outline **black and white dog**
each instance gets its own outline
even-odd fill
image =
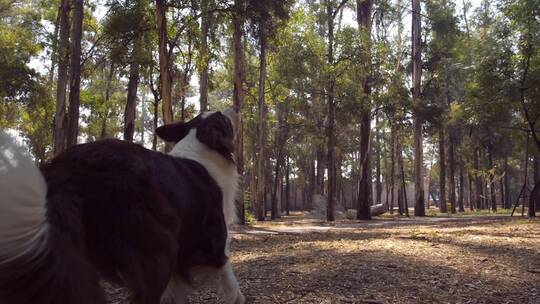
[[[244,299],[228,259],[228,227],[235,219],[234,199],[236,194],[238,176],[233,159],[234,124],[236,120],[232,109],[219,112],[206,112],[188,122],[162,126],[155,131],[164,140],[177,143],[168,155],[148,150],[138,145],[118,140],[107,140],[78,145],[68,149],[43,166],[40,172],[19,150],[5,134],[0,134],[0,304],[103,304],[107,302],[99,280],[104,279],[126,286],[131,292],[131,301],[136,304],[185,303],[190,290],[204,279],[215,278],[225,303],[245,303]]]

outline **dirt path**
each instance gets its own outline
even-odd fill
[[[419,219],[387,218],[366,222],[344,220],[331,224],[297,215],[274,222],[265,222],[246,228],[239,228],[233,233],[231,250],[233,265],[249,303],[265,304],[276,303],[484,303],[540,304],[540,222],[502,216],[427,217]],[[190,297],[190,304],[221,303],[211,288],[204,288]]]
[[[340,221],[330,225],[314,220],[291,221],[287,219],[277,223],[265,223],[237,231],[233,236],[232,249],[232,259],[243,290],[251,303],[517,303],[540,303],[540,222],[504,217],[460,217],[456,218],[440,218],[377,220],[369,222]],[[191,298],[191,303],[219,303],[214,294],[207,291],[202,291]]]

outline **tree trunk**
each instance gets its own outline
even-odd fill
[[[412,0],[412,69],[413,89],[412,87],[413,104],[419,105],[421,92],[422,61],[421,56],[421,11],[420,0]],[[423,167],[422,120],[419,113],[414,113],[414,119],[413,123],[414,127],[414,152],[415,156],[414,161],[415,197],[415,216],[425,216],[424,196]]]
[[[106,81],[106,85],[105,94],[104,98],[105,104],[109,104],[110,97],[111,93],[111,86],[115,68],[114,67],[114,61],[111,61],[109,70],[109,74]],[[101,130],[100,139],[104,139],[108,136],[107,133],[107,122],[109,119],[109,109],[107,109],[107,113],[104,114],[102,118],[102,123]]]
[[[313,205],[313,195],[315,195],[315,190],[317,186],[317,176],[315,175],[316,171],[315,164],[315,158],[311,158],[309,161],[309,183],[307,197],[306,201],[307,203],[307,208],[311,208]],[[304,211],[306,208],[306,206],[304,206]]]
[[[290,160],[288,156],[286,158],[286,163],[285,182],[285,186],[286,184],[285,191],[285,204],[286,214],[287,216],[290,215],[290,168]]]
[[[440,181],[439,179],[440,192],[439,207],[441,213],[447,213],[446,190],[446,173],[445,142],[445,137],[444,126],[441,126],[439,130],[439,169],[440,171],[439,175]]]
[[[51,55],[51,64],[49,74],[49,78],[48,80],[50,85],[52,86],[54,79],[54,74],[58,58],[58,46],[59,40],[60,24],[62,17],[63,4],[61,0],[58,8],[57,17],[54,24],[54,33],[52,38]]]
[[[235,0],[235,10],[232,17],[233,29],[234,70],[234,76],[233,107],[237,115],[235,142],[235,150],[236,164],[239,176],[243,176],[244,170],[244,158],[243,135],[243,128],[242,109],[244,102],[244,91],[243,87],[245,75],[245,67],[243,39],[244,35],[243,29],[244,21],[244,0]],[[238,188],[239,196],[236,202],[239,212],[240,224],[245,225],[245,209],[243,200],[244,186],[243,179],[240,179],[239,190]]]
[[[463,212],[465,211],[464,206],[464,190],[465,186],[464,181],[464,170],[463,163],[464,162],[460,161],[459,166],[459,191],[458,206],[458,210],[459,212]]]
[[[371,220],[370,200],[371,186],[370,180],[371,178],[370,165],[370,139],[371,117],[370,101],[369,100],[371,94],[370,71],[368,71],[366,77],[363,81],[362,85],[365,96],[363,101],[360,117],[360,179],[357,206],[357,219],[362,220]],[[372,8],[373,4],[372,0],[357,0],[357,20],[359,30],[364,32],[367,40],[365,42],[367,51],[371,49],[371,22]],[[364,57],[366,67],[371,67],[371,55]]]
[[[390,170],[390,214],[393,214],[394,210],[394,206],[395,182],[395,160],[396,148],[395,150],[396,142],[396,134],[395,126],[391,125],[391,141],[390,145],[391,149],[390,154],[391,159]]]
[[[453,127],[450,127],[449,132],[449,145],[448,149],[449,157],[448,161],[449,163],[449,196],[451,213],[456,213],[456,198],[455,167],[455,161],[454,150],[455,136]]]
[[[468,176],[468,195],[469,207],[471,211],[474,211],[474,207],[473,192],[473,179],[471,174],[469,171]]]
[[[535,187],[540,187],[540,186],[537,186],[540,181],[540,156],[536,155],[534,157],[533,175],[533,179]],[[536,197],[535,200],[535,211],[536,211],[540,210],[540,197],[538,197],[538,194],[540,194],[540,189],[539,192]]]
[[[208,96],[209,74],[209,63],[208,40],[210,16],[208,4],[208,0],[201,0],[201,30],[200,37],[201,41],[200,50],[200,72],[199,70],[200,78],[199,90],[200,98],[200,111],[203,112],[208,110]]]
[[[156,17],[158,41],[159,62],[160,70],[161,93],[162,105],[162,117],[164,125],[173,123],[172,101],[171,80],[169,59],[167,45],[168,45],[167,24],[166,13],[168,8],[165,0],[156,0]],[[173,148],[173,143],[166,143],[165,148],[166,153]]]
[[[152,89],[153,97],[154,97],[153,106],[153,133],[152,146],[152,150],[157,151],[157,141],[158,137],[155,131],[156,130],[158,126],[159,110],[159,103],[160,99],[157,90]],[[152,83],[151,86],[153,85]]]
[[[504,163],[504,180],[505,198],[505,202],[504,204],[505,208],[509,209],[512,207],[511,204],[511,195],[509,180],[508,158],[508,156],[505,156]]]
[[[259,84],[258,101],[259,115],[258,138],[258,147],[259,149],[258,158],[257,191],[257,203],[259,207],[258,214],[258,220],[265,220],[266,208],[265,204],[266,190],[265,174],[266,170],[265,153],[266,133],[265,135],[266,123],[265,96],[266,66],[266,22],[263,18],[259,25],[260,60],[259,73]]]
[[[495,189],[495,174],[490,173],[490,181],[491,207],[491,211],[493,212],[497,212],[496,196]],[[488,147],[488,165],[490,170],[492,170],[494,166],[493,161],[493,153],[491,145],[489,146]]]
[[[334,213],[335,207],[335,167],[334,159],[335,139],[334,129],[335,119],[334,91],[335,81],[332,75],[330,80],[329,78],[326,94],[328,111],[326,131],[327,139],[327,173],[328,177],[327,210],[327,221],[334,221],[335,219]],[[328,48],[327,59],[329,66],[333,66],[334,62],[334,18],[335,14],[333,5],[330,1],[326,1],[328,29]]]
[[[535,185],[532,190],[530,195],[528,209],[528,216],[531,218],[536,217],[536,207],[540,198],[540,182],[536,182]]]
[[[58,54],[58,72],[56,94],[56,109],[54,121],[54,154],[57,155],[65,149],[66,143],[67,120],[66,113],[66,89],[68,78],[69,46],[69,13],[70,7],[69,0],[62,0],[59,12],[59,31]]]
[[[316,157],[317,161],[316,168],[316,183],[314,191],[314,194],[324,194],[324,173],[325,169],[324,152],[324,148],[322,143],[317,146]]]
[[[133,51],[130,66],[130,73],[127,92],[127,98],[124,115],[124,135],[123,137],[125,141],[133,142],[134,133],[135,127],[136,105],[137,101],[137,94],[140,75],[140,62],[139,64],[141,50],[142,46],[142,35],[138,33],[133,42]]]
[[[476,208],[479,209],[483,209],[482,202],[481,200],[483,195],[483,189],[481,177],[478,173],[480,168],[479,167],[479,150],[477,147],[474,151],[473,160],[474,164],[474,168],[476,172],[475,181],[475,200]]]
[[[71,47],[70,70],[70,84],[69,101],[68,120],[67,145],[69,147],[77,144],[77,139],[79,131],[79,117],[80,95],[81,69],[81,57],[82,53],[81,50],[83,15],[84,6],[83,8],[83,0],[72,0],[73,10],[73,17],[71,33]]]
[[[381,150],[380,131],[378,115],[375,116],[376,123],[375,121],[376,130],[375,134],[376,150],[376,158],[375,162],[376,166],[376,186],[375,184],[376,192],[376,197],[375,201],[377,205],[381,203],[382,188],[381,175]]]

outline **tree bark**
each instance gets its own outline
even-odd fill
[[[265,155],[266,133],[265,134],[266,124],[265,95],[266,67],[266,46],[267,42],[266,33],[266,21],[263,19],[259,25],[260,60],[259,73],[259,83],[258,102],[259,114],[258,137],[258,147],[259,149],[257,167],[258,171],[257,178],[257,203],[259,208],[258,213],[258,220],[265,221],[266,205],[265,207],[266,195],[266,189],[265,174],[266,170]]]
[[[114,74],[115,69],[114,66],[114,61],[111,61],[109,69],[109,73],[106,82],[105,97],[104,95],[105,104],[108,104],[110,99],[111,92],[111,87],[112,81]],[[104,114],[102,118],[102,126],[101,130],[100,139],[104,139],[108,136],[107,133],[107,122],[109,118],[109,109],[107,109],[107,113]]]
[[[509,156],[505,156],[504,163],[504,178],[505,198],[505,204],[504,202],[505,208],[510,209],[511,207],[511,195],[509,180],[508,158],[508,157]]]
[[[449,145],[448,149],[449,159],[448,158],[449,166],[449,196],[451,213],[456,213],[456,198],[455,167],[455,157],[454,152],[455,140],[455,136],[453,127],[450,127],[449,132]]]
[[[334,131],[335,117],[334,92],[335,80],[333,74],[328,81],[328,85],[326,93],[328,111],[326,131],[327,139],[327,157],[326,161],[327,165],[328,185],[327,202],[327,221],[334,221],[335,217],[334,213],[335,209],[335,165],[334,161],[335,137]],[[332,1],[326,0],[326,4],[328,33],[328,46],[327,61],[329,66],[333,66],[334,62],[334,20],[335,14]]]
[[[357,219],[362,220],[371,220],[370,200],[371,186],[370,180],[371,178],[370,165],[370,144],[371,112],[369,99],[371,94],[370,71],[367,71],[368,76],[364,79],[362,84],[363,90],[365,96],[360,115],[360,179],[357,206]],[[359,30],[364,32],[364,37],[367,37],[366,45],[366,49],[371,50],[371,19],[373,3],[372,0],[357,0],[357,20]],[[366,67],[371,67],[371,55],[364,58]]]
[[[475,181],[475,200],[476,208],[479,209],[483,209],[482,202],[481,200],[483,195],[483,189],[481,177],[479,174],[479,150],[477,147],[474,151],[473,160],[474,164],[474,168],[476,172]]]
[[[156,0],[156,17],[158,41],[159,62],[160,70],[161,93],[162,105],[162,117],[164,125],[173,123],[172,100],[170,66],[167,46],[168,42],[166,13],[168,8],[165,0]],[[171,150],[174,144],[166,142],[165,147],[165,151],[167,152]]]
[[[440,190],[439,207],[441,213],[448,213],[447,207],[446,196],[446,169],[445,146],[445,137],[444,126],[441,126],[439,130],[439,172],[440,170],[439,176],[440,180],[439,181]]]
[[[62,0],[59,12],[59,30],[58,59],[58,72],[56,94],[56,109],[54,121],[54,144],[53,151],[56,156],[65,149],[66,143],[67,120],[66,113],[66,89],[68,78],[69,46],[69,15],[70,7],[69,0]]]
[[[534,185],[537,186],[540,181],[540,156],[536,155],[534,157],[533,176]],[[540,197],[537,196],[535,199],[535,209],[536,211],[540,210]],[[540,195],[540,191],[539,189],[539,193]]]
[[[244,33],[243,29],[244,21],[244,0],[235,0],[235,9],[232,16],[233,30],[234,69],[234,76],[233,103],[233,107],[237,115],[235,143],[235,156],[236,164],[239,176],[243,176],[244,172],[244,158],[243,135],[243,128],[242,109],[244,102],[244,91],[243,87],[245,76],[245,59],[243,41]],[[239,211],[240,224],[245,225],[245,210],[243,198],[244,188],[245,186],[242,178],[238,188],[239,196],[236,201],[237,207]]]
[[[283,165],[283,148],[284,144],[283,140],[284,134],[283,134],[285,126],[284,127],[283,109],[281,104],[277,103],[276,106],[276,114],[278,117],[278,125],[276,129],[275,137],[274,144],[275,142],[276,159],[274,175],[274,183],[272,192],[271,211],[271,219],[275,219],[279,217],[277,196],[278,184],[281,180],[281,169]]]
[[[459,212],[463,212],[465,211],[464,206],[464,190],[465,186],[464,175],[464,170],[463,163],[464,162],[460,161],[459,168],[459,191],[458,206],[458,210]]]
[[[316,168],[316,183],[315,190],[314,194],[324,194],[324,173],[325,169],[324,150],[323,144],[322,143],[317,146],[316,157],[317,161]]]
[[[376,153],[376,161],[375,159],[376,167],[376,186],[375,184],[376,192],[376,197],[375,201],[377,205],[381,203],[382,188],[381,175],[381,150],[380,131],[378,115],[375,116],[376,123],[375,121],[376,131],[375,131]]]
[[[199,55],[201,59],[199,72],[200,76],[199,94],[200,106],[200,111],[203,112],[208,110],[208,96],[209,74],[209,61],[208,40],[210,16],[208,4],[208,0],[201,0],[201,31],[200,35],[201,42]]]
[[[412,0],[412,69],[413,89],[412,87],[413,104],[419,106],[420,102],[421,88],[422,65],[421,52],[421,11],[420,0]],[[415,112],[413,121],[414,129],[414,152],[415,156],[414,161],[415,198],[415,216],[425,216],[424,195],[423,170],[423,161],[422,126],[423,122],[418,111]]]
[[[124,135],[123,137],[125,141],[133,142],[135,127],[136,108],[137,98],[137,94],[139,82],[140,74],[140,56],[142,45],[142,38],[140,33],[138,33],[133,42],[133,51],[130,66],[130,73],[127,92],[127,98],[124,115]]]
[[[286,186],[285,189],[285,204],[286,214],[287,216],[290,215],[290,160],[289,156],[286,156],[286,163],[285,182]]]
[[[394,214],[394,204],[395,196],[394,198],[395,190],[395,158],[396,154],[395,150],[396,142],[396,134],[395,126],[391,124],[391,141],[390,145],[391,149],[390,154],[391,159],[390,170],[390,214]]]
[[[72,0],[73,10],[73,17],[71,33],[70,80],[69,104],[68,115],[68,129],[66,143],[68,147],[77,144],[77,139],[79,131],[79,118],[80,96],[81,68],[81,54],[82,28],[84,12],[83,0]]]
[[[495,183],[494,178],[495,180],[495,174],[490,173],[490,181],[491,207],[491,211],[493,212],[497,212],[496,194],[495,191]],[[493,158],[493,153],[491,145],[489,146],[488,147],[488,160],[489,164],[488,165],[490,170],[494,169]]]

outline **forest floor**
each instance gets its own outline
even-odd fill
[[[417,218],[407,218],[386,216],[367,222],[340,220],[330,224],[320,220],[306,218],[304,214],[297,213],[274,222],[259,222],[247,227],[238,228],[232,233],[231,256],[234,269],[249,303],[434,303],[491,303],[540,304],[540,221],[506,216],[483,216],[473,215]],[[203,288],[190,297],[190,303],[221,303],[211,288]]]

